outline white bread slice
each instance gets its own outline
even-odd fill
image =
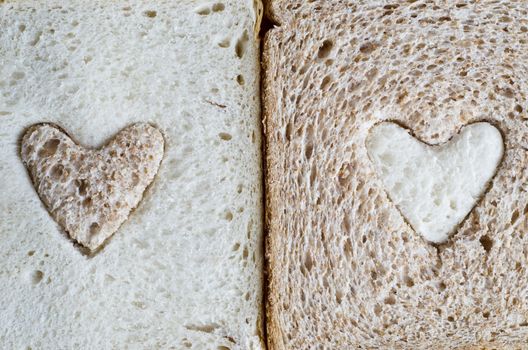
[[[264,53],[265,71],[264,96],[267,154],[267,204],[269,288],[267,329],[271,349],[525,349],[528,342],[528,167],[528,118],[527,111],[528,81],[528,3],[524,1],[337,1],[272,0],[270,6],[279,25],[267,33]],[[389,197],[365,146],[371,127],[388,119],[411,131],[417,139],[432,145],[443,144],[471,123],[486,121],[498,128],[504,137],[504,157],[482,198],[444,244],[433,245],[410,227]]]
[[[0,2],[0,231],[0,348],[11,349],[261,349],[262,241],[258,42],[254,32],[259,10],[251,1],[151,1],[11,0]],[[166,143],[159,172],[139,203],[101,251],[91,257],[82,254],[49,213],[37,194],[20,156],[20,141],[29,126],[42,122],[58,125],[83,147],[97,149],[115,137],[121,130],[135,123],[148,123],[161,132]]]

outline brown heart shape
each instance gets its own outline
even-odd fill
[[[39,124],[29,127],[24,133],[21,143],[21,158],[29,173],[37,193],[53,218],[72,239],[92,253],[102,246],[105,241],[114,234],[142,199],[145,190],[153,180],[159,168],[164,152],[164,140],[160,131],[151,125],[144,123],[138,123],[125,128],[104,146],[98,149],[88,149],[77,144],[62,130],[54,124]]]

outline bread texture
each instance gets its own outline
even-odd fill
[[[0,240],[0,348],[5,349],[262,349],[262,224],[261,141],[259,87],[259,44],[253,32],[259,16],[259,4],[251,1],[154,1],[8,0],[0,3]],[[143,188],[156,173],[137,206],[97,254],[85,256],[64,232],[63,226],[83,224],[79,238],[92,218],[81,211],[85,225],[73,217],[80,196],[44,176],[44,163],[65,164],[62,156],[45,161],[30,151],[26,156],[23,145],[39,145],[50,137],[60,140],[56,152],[85,154],[76,174],[91,161],[96,166],[101,159],[111,160],[107,167],[121,170],[115,175],[128,183],[131,167],[147,167],[147,174],[139,178],[140,187],[128,192],[130,209]],[[63,224],[53,218],[62,211],[54,206],[57,198],[69,198],[62,203],[72,206]],[[104,186],[105,171],[100,171],[86,191]],[[109,154],[113,149],[122,149],[129,160],[122,163]],[[145,146],[138,160],[134,158],[133,140]],[[131,140],[131,147],[119,145],[123,139]],[[111,189],[103,192],[113,202]],[[41,189],[39,197],[31,177]],[[48,125],[42,128],[28,129],[37,124]]]
[[[127,218],[131,210],[137,206],[146,188],[153,180],[159,168],[163,155],[164,143],[162,134],[156,129],[148,124],[138,124],[125,128],[105,146],[98,150],[88,150],[74,143],[70,137],[53,125],[44,124],[30,127],[25,133],[21,142],[21,157],[29,172],[36,190],[52,216],[71,238],[91,252],[95,250],[112,235]]]
[[[526,252],[528,248],[528,124],[526,97],[528,93],[528,2],[467,1],[271,1],[267,9],[278,25],[267,33],[264,46],[264,108],[267,158],[267,251],[269,286],[267,305],[269,346],[273,349],[528,349],[528,270]],[[470,124],[485,121],[495,126],[503,134],[504,156],[489,186],[468,215],[444,244],[433,245],[412,229],[390,198],[373,162],[369,159],[366,144],[370,130],[382,121],[393,121],[411,131],[417,139],[431,145],[442,145]]]
[[[367,137],[365,146],[378,176],[383,183],[388,196],[393,204],[398,208],[414,230],[432,243],[444,243],[461,222],[473,208],[488,186],[489,181],[495,173],[503,155],[503,140],[499,130],[488,123],[477,123],[466,126],[449,141],[442,145],[432,146],[419,142],[406,130],[395,123],[383,122],[372,127]]]

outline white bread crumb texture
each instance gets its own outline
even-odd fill
[[[258,42],[254,41],[254,9],[251,1],[120,1],[39,1],[20,0],[0,2],[0,178],[0,293],[4,305],[0,314],[0,345],[10,349],[261,349],[262,245]],[[82,255],[53,219],[38,195],[20,157],[20,141],[29,126],[40,123],[57,124],[87,151],[97,150],[128,126],[140,123],[152,124],[163,135],[165,148],[160,168],[139,204],[99,253],[92,257]],[[59,191],[55,181],[40,181],[50,194]],[[129,180],[127,171],[116,174]],[[158,152],[148,148],[155,158]],[[108,167],[120,167],[112,162]]]
[[[449,349],[483,348],[524,349],[528,340],[528,298],[526,252],[528,245],[528,104],[528,67],[528,5],[524,2],[469,2],[447,1],[432,3],[421,0],[409,2],[360,1],[352,2],[316,2],[278,1],[273,4],[293,4],[290,15],[294,17],[271,31],[265,44],[266,74],[264,87],[267,124],[267,171],[270,277],[270,297],[268,303],[268,334],[272,345],[279,349],[338,348]],[[442,144],[472,123],[488,121],[504,135],[504,157],[485,195],[444,244],[433,246],[407,224],[385,191],[385,187],[367,153],[365,145],[370,128],[388,119],[412,131],[417,139],[432,145]]]
[[[383,122],[372,127],[367,137],[365,146],[378,176],[382,181],[388,196],[401,212],[415,231],[432,243],[444,243],[481,198],[488,187],[488,183],[496,172],[503,155],[503,140],[499,130],[488,123],[475,123],[465,127],[449,141],[442,145],[433,146],[422,143],[411,136],[409,131],[392,122]]]
[[[128,217],[130,211],[138,205],[146,188],[153,180],[163,156],[164,143],[162,134],[156,129],[148,124],[135,124],[121,131],[105,146],[98,150],[88,150],[76,144],[63,132],[53,125],[44,124],[31,127],[24,134],[21,144],[21,157],[29,172],[36,190],[53,217],[73,240],[92,251],[96,249],[115,232]]]

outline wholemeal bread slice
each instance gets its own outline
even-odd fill
[[[278,25],[266,34],[264,53],[264,98],[267,156],[267,205],[269,294],[267,304],[269,346],[274,349],[522,349],[528,348],[528,262],[528,117],[526,113],[528,89],[528,2],[468,1],[271,1],[268,10]],[[366,143],[375,126],[384,121],[395,122],[425,144],[442,147],[471,124],[484,121],[503,134],[503,159],[497,162],[496,173],[480,196],[474,198],[474,206],[442,244],[432,244],[416,231],[389,196],[382,174],[368,154]],[[425,170],[411,166],[413,179]],[[406,160],[404,152],[395,161]]]
[[[35,188],[40,197],[57,223],[80,245],[92,252],[100,247],[119,227],[130,216],[130,211],[136,207],[141,199],[146,188],[153,180],[159,168],[163,153],[163,136],[158,130],[147,124],[138,124],[128,127],[119,133],[108,145],[97,151],[87,150],[75,144],[67,135],[54,125],[44,124],[30,127],[24,134],[21,143],[21,157],[28,170]]]
[[[258,41],[255,34],[260,14],[258,1],[158,1],[0,0],[0,297],[0,348],[12,349],[261,349],[261,301],[262,241]]]

